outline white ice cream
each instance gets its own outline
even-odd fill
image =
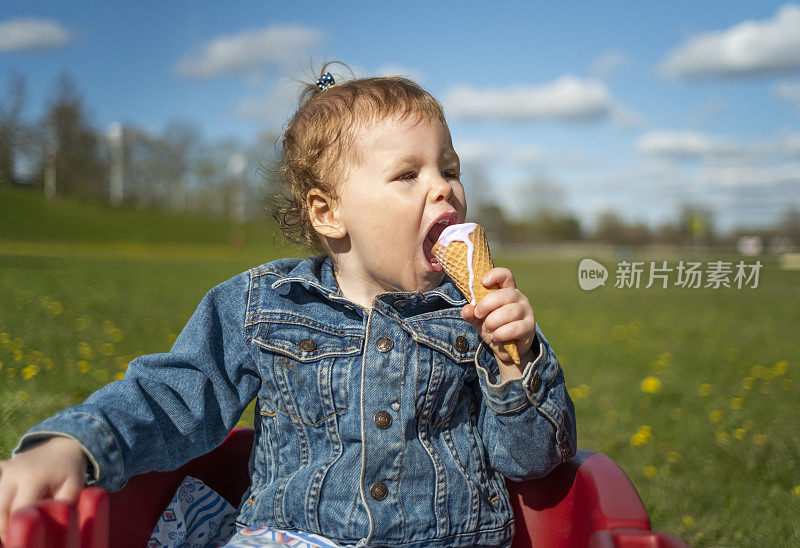
[[[469,272],[469,288],[471,296],[471,305],[476,306],[476,300],[473,288],[474,275],[473,264],[474,245],[469,237],[475,230],[477,226],[475,223],[464,223],[451,225],[445,228],[439,237],[438,242],[445,248],[455,241],[460,241],[465,243],[468,249],[467,256],[467,264]]]

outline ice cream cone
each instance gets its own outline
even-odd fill
[[[476,305],[487,295],[498,288],[486,288],[481,282],[482,277],[494,267],[484,230],[481,226],[474,223],[467,223],[460,225],[453,225],[444,231],[432,249],[432,254],[459,289],[472,304]],[[519,352],[514,342],[501,344],[515,364],[520,364]]]

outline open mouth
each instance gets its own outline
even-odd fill
[[[445,228],[457,222],[457,213],[454,211],[442,214],[435,220],[429,229],[423,242],[423,251],[426,259],[432,270],[437,271],[441,271],[442,267],[431,253],[432,248]]]

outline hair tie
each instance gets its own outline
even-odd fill
[[[325,73],[324,75],[317,80],[316,84],[320,91],[326,91],[324,90],[335,83],[333,76],[329,73]]]

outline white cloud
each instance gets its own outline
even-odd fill
[[[798,108],[800,108],[800,84],[787,82],[781,82],[774,85],[773,90],[773,95],[777,98],[783,101],[794,104]]]
[[[618,68],[627,62],[627,57],[619,51],[611,50],[599,56],[592,64],[590,71],[596,78],[604,79],[608,77]]]
[[[0,22],[0,51],[11,51],[32,52],[59,48],[68,44],[72,39],[72,33],[57,21],[35,18],[16,18]]]
[[[794,158],[800,156],[800,133],[789,132],[770,139],[747,142],[725,136],[711,135],[689,130],[652,130],[641,135],[634,145],[638,153],[654,158],[667,160],[694,159],[721,165],[740,167],[745,164],[754,165],[758,163],[765,164],[785,157]]]
[[[274,25],[264,29],[244,32],[238,34],[219,37],[204,45],[198,52],[186,56],[179,61],[176,67],[177,74],[185,77],[207,79],[229,74],[242,73],[246,74],[266,68],[287,69],[301,64],[301,57],[306,51],[322,42],[324,33],[316,29],[303,26],[284,26]]]
[[[729,138],[716,136],[711,136],[695,131],[654,130],[645,133],[638,139],[635,145],[637,152],[648,155],[672,158],[705,158],[740,154],[746,150],[743,145]]]
[[[788,4],[779,9],[773,18],[760,21],[747,20],[725,30],[713,32],[694,37],[668,54],[662,66],[663,73],[669,76],[687,78],[710,77],[748,77],[770,74],[800,71],[800,6]]]
[[[482,89],[464,85],[454,87],[444,94],[442,102],[449,116],[465,119],[495,119],[519,122],[549,120],[576,122],[598,119],[607,116],[613,107],[613,103],[610,92],[602,82],[590,79],[581,79],[567,74],[552,82],[540,85],[515,85],[504,88]]]
[[[389,65],[384,65],[378,68],[377,73],[380,76],[402,76],[410,79],[420,85],[424,85],[424,78],[421,72],[400,65],[388,64]]]
[[[728,165],[724,166],[712,165],[700,167],[695,176],[695,183],[706,186],[741,187],[755,186],[760,187],[773,187],[780,184],[789,183],[795,185],[800,184],[800,164],[792,162],[781,164],[764,166],[744,165]],[[781,199],[777,195],[775,199]]]

